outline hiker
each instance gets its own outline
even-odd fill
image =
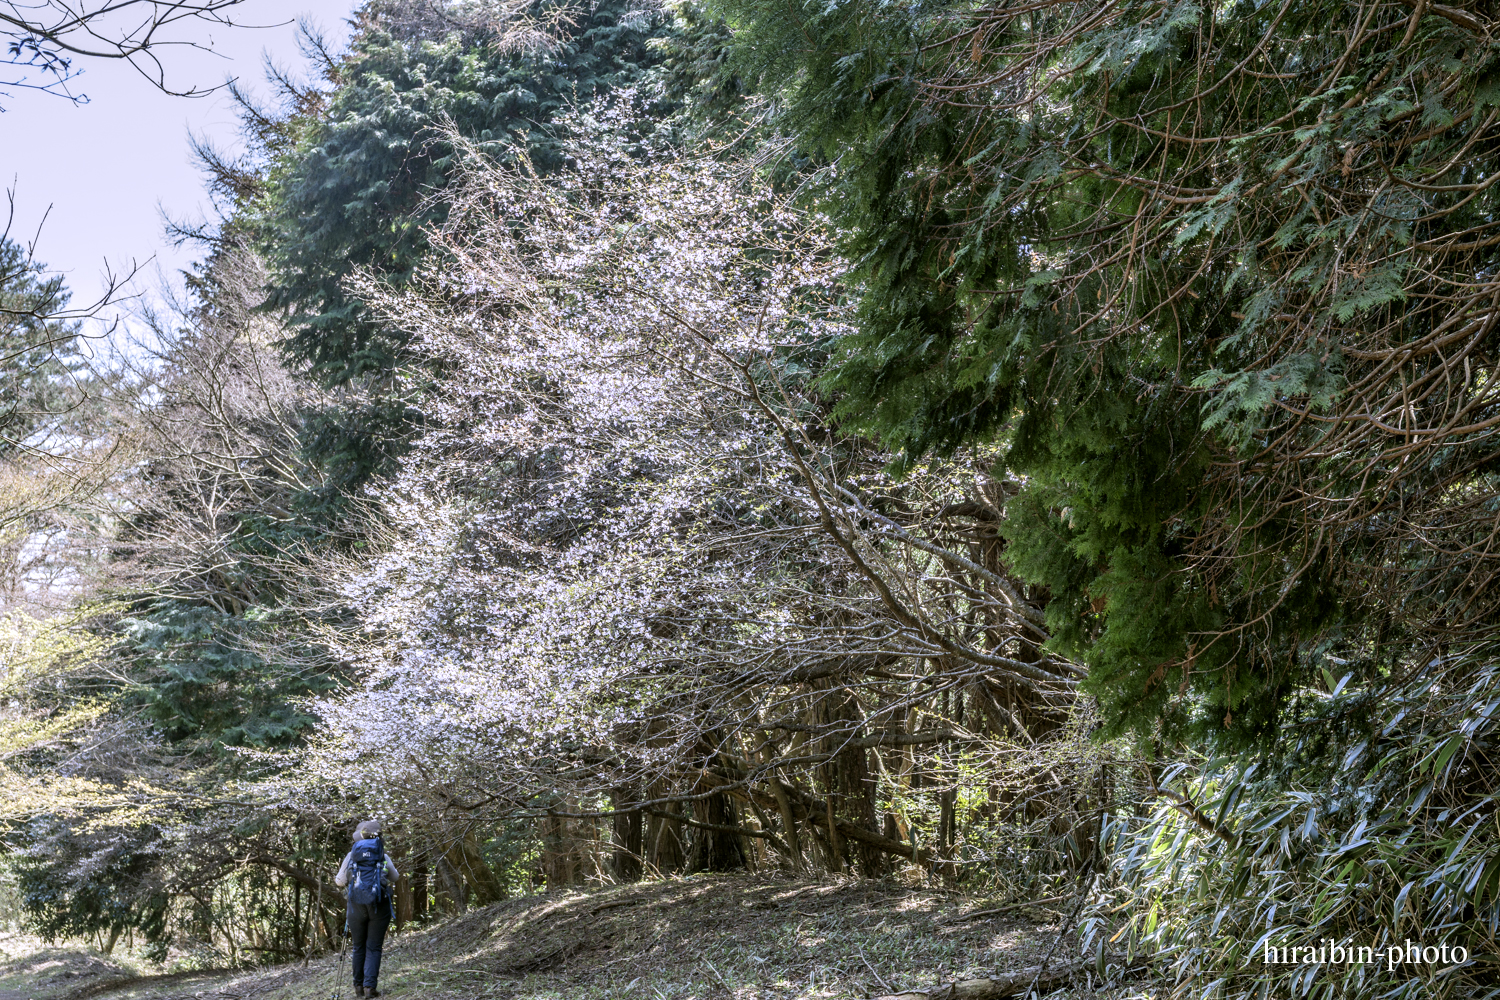
[[[393,916],[393,889],[400,875],[385,851],[378,820],[367,820],[357,826],[353,845],[335,877],[335,884],[340,888],[347,888],[347,929],[352,938],[352,980],[356,997],[379,997],[377,986],[383,940]]]

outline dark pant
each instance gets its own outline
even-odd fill
[[[389,902],[383,900],[376,904],[347,904],[347,922],[352,938],[352,980],[355,987],[376,988],[381,959],[383,941],[391,919],[391,910]]]

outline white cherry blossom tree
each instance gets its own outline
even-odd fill
[[[437,256],[412,286],[397,291],[366,274],[355,291],[387,322],[411,334],[425,358],[425,431],[396,479],[371,496],[391,530],[383,552],[342,569],[362,627],[338,639],[344,656],[364,668],[361,688],[316,706],[325,726],[301,765],[307,787],[356,794],[448,845],[448,864],[487,875],[463,833],[501,817],[536,817],[563,880],[602,861],[565,847],[612,817],[615,874],[682,865],[724,867],[764,860],[881,872],[895,859],[953,867],[958,816],[988,812],[999,826],[1085,827],[1097,804],[1097,749],[1082,740],[1077,667],[1040,651],[1047,636],[1039,599],[1007,574],[998,528],[1009,488],[985,452],[932,462],[895,479],[884,470],[892,457],[834,427],[814,376],[848,327],[851,295],[829,226],[742,164],[681,155],[623,96],[565,124],[580,140],[565,171],[549,177],[494,166],[452,136],[464,163]],[[965,858],[990,855],[976,834]]]

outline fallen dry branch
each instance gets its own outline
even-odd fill
[[[960,915],[953,918],[951,922],[958,922],[974,920],[997,915],[1029,907],[1045,905],[1071,899],[1071,895],[1066,894],[1061,895],[1021,901],[993,908],[984,909]]]
[[[958,981],[940,985],[929,991],[911,991],[881,996],[875,1000],[998,1000],[1024,994],[1032,987],[1047,988],[1058,984],[1090,967],[1093,963],[1080,961],[1043,969],[1031,968],[995,977]]]

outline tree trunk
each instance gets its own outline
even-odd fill
[[[802,853],[795,815],[785,788],[776,772],[771,773],[771,784],[777,808],[782,820],[786,842],[791,853],[793,869],[798,872],[805,871],[805,863]]]
[[[649,862],[659,875],[671,874],[683,870],[685,859],[682,828],[681,823],[669,817],[653,814],[650,818],[648,829]]]
[[[412,919],[417,922],[424,922],[428,914],[430,886],[430,874],[428,866],[424,858],[421,864],[414,864],[411,879]]]
[[[575,880],[575,863],[574,852],[568,838],[567,821],[560,817],[548,816],[541,819],[542,837],[542,869],[546,888],[551,891],[571,886]]]
[[[398,930],[412,922],[414,910],[411,888],[411,875],[407,872],[402,872],[395,886],[395,921]]]
[[[843,869],[843,846],[839,836],[838,827],[834,805],[834,795],[831,790],[825,801],[826,809],[826,827],[828,840],[829,858],[829,870],[834,873],[841,873]]]
[[[453,844],[448,851],[450,863],[472,890],[471,902],[478,907],[488,905],[505,897],[504,887],[480,853],[477,840],[473,832],[467,832]]]
[[[847,807],[857,825],[874,832],[878,832],[876,808],[877,783],[869,764],[870,749],[854,748],[844,751],[841,770],[847,792],[846,797]],[[861,872],[866,878],[878,878],[887,874],[888,868],[884,854],[861,842],[856,849]]]
[[[639,881],[642,874],[643,843],[642,838],[642,815],[638,809],[628,812],[616,812],[613,817],[613,839],[614,849],[612,869],[615,879],[622,883]],[[633,803],[637,797],[631,788],[620,788],[614,796],[615,808]]]
[[[463,912],[467,907],[467,887],[452,869],[445,856],[440,854],[437,858],[436,865],[438,880],[438,896],[443,908],[451,912]]]
[[[869,760],[870,750],[862,747],[840,746],[830,741],[825,748],[838,754],[827,766],[828,802],[836,814],[841,812],[856,825],[872,833],[879,833],[875,804],[877,785]],[[877,878],[887,873],[887,863],[882,853],[866,844],[845,845],[839,836],[837,824],[830,821],[830,845],[837,856],[840,868],[847,864],[851,869],[856,863],[865,877]],[[830,721],[841,720],[847,723],[850,736],[861,739],[866,733],[865,720],[853,692],[843,689],[831,693],[837,699],[829,713]]]
[[[814,814],[809,813],[809,832],[825,870],[832,873],[837,870],[835,856],[827,837],[821,834],[826,833],[826,825],[823,832],[817,828]],[[816,817],[816,819],[825,821],[823,817]]]
[[[692,870],[721,872],[743,869],[746,865],[744,852],[739,834],[721,830],[695,829],[695,846]],[[695,819],[702,823],[718,826],[738,827],[738,821],[732,804],[726,795],[714,794],[694,803]]]
[[[317,917],[323,933],[324,946],[331,950],[337,947],[336,938],[329,920],[327,911],[322,902],[320,896],[316,909]]]

